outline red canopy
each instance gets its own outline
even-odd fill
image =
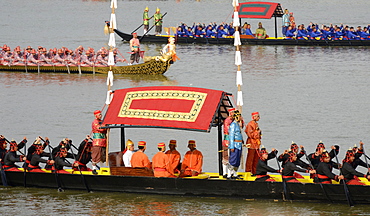
[[[245,2],[243,3],[239,3],[238,10],[240,19],[241,18],[250,18],[267,19],[271,19],[272,16],[281,17],[283,16],[283,11],[281,7],[280,3],[266,2]]]
[[[224,118],[228,107],[232,106],[230,101],[225,103],[223,99],[229,95],[223,91],[191,87],[167,86],[157,86],[155,87],[140,87],[115,90],[111,103],[104,117],[103,124],[107,124],[107,127],[150,127],[169,128],[193,130],[206,131],[210,131],[213,121],[217,118],[219,109],[222,107],[222,115]]]

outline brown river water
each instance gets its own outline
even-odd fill
[[[370,80],[369,47],[308,47],[286,46],[244,46],[240,48],[242,52],[243,94],[244,98],[243,115],[248,121],[251,112],[259,111],[261,115],[260,126],[263,132],[263,144],[269,149],[276,148],[281,152],[288,148],[292,140],[312,153],[320,139],[328,146],[338,144],[342,147],[339,157],[343,158],[345,149],[362,140],[367,148],[370,141],[369,129],[370,105],[368,84]],[[370,206],[349,207],[345,204],[294,202],[255,201],[234,199],[144,195],[140,194],[106,193],[87,193],[83,191],[67,191],[58,193],[56,189],[6,188],[0,187],[0,212],[4,215],[50,215],[54,214],[71,215],[309,215],[370,215]],[[57,145],[62,138],[69,137],[77,145],[91,129],[92,111],[103,108],[107,88],[105,75],[42,74],[0,72],[1,121],[0,133],[19,142],[25,135],[31,142],[38,135],[49,137],[52,145]],[[24,0],[0,1],[1,20],[0,27],[0,45],[6,44],[11,47],[44,46],[49,49],[63,46],[73,49],[80,45],[97,49],[107,45],[108,39],[103,33],[104,21],[110,18],[109,1],[57,0],[53,1],[41,0],[26,1]],[[173,85],[202,87],[223,90],[236,95],[234,55],[235,47],[229,45],[177,45],[177,53],[180,58],[164,75],[148,76],[116,75],[112,89],[142,86]],[[232,10],[231,1],[220,0],[148,1],[119,1],[116,12],[118,27],[121,31],[130,32],[140,25],[143,9],[149,5],[151,15],[158,6],[163,13],[168,12],[164,23],[164,27],[175,26],[183,22],[190,25],[194,22],[231,22],[230,14]],[[324,1],[282,0],[281,5],[295,13],[296,23],[343,24],[354,26],[369,24],[368,10],[370,2],[365,0],[353,1]],[[210,133],[146,129],[126,129],[126,136],[134,141],[145,140],[150,144],[177,139],[179,152],[185,153],[187,139],[195,139],[204,155],[204,170],[217,172],[217,131],[215,127]],[[269,35],[274,33],[274,20],[246,20],[254,30],[258,22],[262,21]],[[147,55],[156,55],[165,44],[141,44]],[[112,130],[111,151],[119,151],[119,130]],[[128,59],[128,43],[122,43],[117,35],[117,46]],[[150,158],[156,153],[156,145],[149,145],[146,152]],[[278,167],[272,160],[269,165]]]

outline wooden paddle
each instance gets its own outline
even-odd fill
[[[80,173],[82,179],[86,188],[87,192],[90,192],[90,190],[84,177],[84,175],[83,175],[79,166],[77,166],[78,169]],[[72,154],[75,161],[76,163],[77,161],[76,157],[71,146],[71,144],[68,143],[68,145],[70,145],[70,149]],[[73,147],[75,147],[74,144]],[[72,168],[73,170],[73,167]]]
[[[332,203],[332,201],[329,197],[327,193],[322,184],[317,175],[317,172],[316,174],[315,172],[314,177],[317,182],[319,182],[321,188],[325,196],[329,201],[330,202]],[[314,169],[314,168],[312,164],[311,160],[309,160],[309,159],[306,152],[303,147],[302,145],[302,151],[303,151],[307,161],[308,161],[310,166],[313,171]],[[339,164],[338,165],[339,167]]]
[[[138,40],[141,42],[141,41],[145,36],[145,35],[149,33],[150,31],[159,21],[157,22],[155,22],[155,24],[149,28],[147,32],[144,34],[142,35],[144,36],[140,36],[142,37]],[[163,20],[163,17],[165,17],[167,13],[168,12],[164,13],[164,15],[162,17]]]
[[[61,186],[61,185],[58,175],[56,167],[54,158],[52,154],[52,150],[51,149],[50,144],[46,145],[48,146],[50,154],[51,159],[54,161],[53,165],[55,172],[54,171],[56,181],[58,188],[58,192],[62,192],[63,190]],[[43,140],[45,142],[42,138],[40,139]]]
[[[346,183],[344,179],[341,181],[343,181],[345,196],[346,194],[346,198],[350,207],[353,207],[354,205],[354,203],[350,195],[350,193]],[[337,163],[339,166],[339,161],[337,157],[336,151],[332,151],[334,152]],[[342,168],[338,169],[340,170],[340,175],[342,175]]]
[[[281,174],[283,186],[283,201],[285,201],[289,200],[289,196],[287,190],[287,186],[284,178],[283,177],[282,171],[280,174]],[[282,170],[279,163],[277,153],[276,155],[276,150],[275,153],[275,157],[278,167],[279,170]]]
[[[131,32],[131,34],[135,32],[145,24],[142,23],[141,25]],[[153,14],[149,19],[149,20],[153,18],[154,16]]]
[[[363,153],[364,157],[365,157],[365,161],[367,166],[367,175],[369,172],[369,165],[367,159],[367,155],[365,153],[365,149],[364,149],[362,141],[360,139],[360,146],[362,143],[362,147],[363,151],[362,149]]]

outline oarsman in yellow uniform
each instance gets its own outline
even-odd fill
[[[155,29],[155,34],[158,35],[156,34],[161,34],[162,30],[162,14],[160,13],[160,9],[158,8],[157,7],[156,12],[154,15],[154,24],[156,28]]]
[[[143,20],[144,30],[144,34],[146,34],[149,28],[149,22],[150,18],[148,14],[149,10],[149,9],[150,8],[146,7],[143,14]]]

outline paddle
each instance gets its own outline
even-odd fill
[[[369,165],[367,159],[367,155],[365,153],[365,149],[364,149],[362,141],[360,141],[360,144],[362,144],[362,150],[363,148],[362,152],[363,151],[364,158],[365,156],[365,160],[367,167],[367,175],[369,172]]]
[[[329,197],[321,182],[316,173],[315,172],[314,177],[317,182],[319,182],[320,186],[322,190],[325,195],[326,199],[327,198],[331,203],[332,201]],[[309,159],[306,152],[303,147],[302,145],[302,149],[306,158],[306,159],[309,163],[310,166],[313,171],[314,169],[314,168],[312,164],[311,160],[309,160]],[[339,167],[339,164],[338,165]]]
[[[141,43],[141,41],[144,37],[144,36],[150,32],[150,30],[160,21],[156,22],[155,23],[155,24],[149,28],[147,32],[142,36],[141,37],[139,40]],[[167,13],[167,11],[162,17],[162,20],[164,16],[165,17]]]
[[[284,189],[283,196],[283,201],[287,201],[287,199],[289,200],[287,189],[287,186],[284,178],[283,177],[282,171],[280,174],[281,174],[283,186],[283,191]],[[277,153],[276,155],[276,150],[275,153],[275,157],[278,167],[279,170],[282,170],[279,163]]]
[[[84,177],[84,175],[83,175],[79,166],[77,166],[78,169],[80,173],[82,179],[86,188],[87,192],[90,192],[90,190]],[[71,152],[74,158],[75,162],[77,162],[76,156],[75,156],[72,148],[70,147]],[[71,146],[70,142],[69,145]],[[73,147],[75,147],[74,144]],[[73,170],[73,167],[72,168]]]
[[[58,185],[58,192],[62,192],[64,190],[61,187],[61,183],[60,183],[56,167],[54,158],[52,152],[50,145],[47,145],[49,149],[51,159],[54,161],[53,165],[55,172],[54,172],[57,185]],[[41,137],[39,138],[44,142],[45,142]]]
[[[145,24],[142,23],[141,25],[131,32],[131,34],[135,32]],[[153,18],[154,16],[153,14],[149,19],[149,20]]]
[[[345,180],[343,179],[344,190],[346,197],[347,200],[349,205],[352,207],[354,206],[354,204],[351,198],[350,193],[346,184]],[[339,162],[338,158],[337,157],[336,151],[333,151],[338,165],[340,165]],[[340,175],[342,175],[342,168],[338,169],[340,170]]]

